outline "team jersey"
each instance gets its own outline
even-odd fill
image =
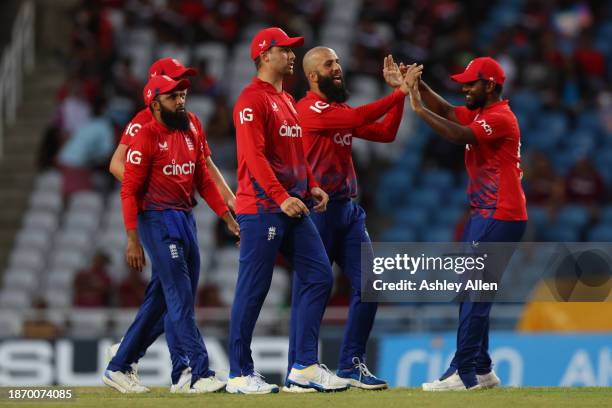
[[[192,209],[194,202],[193,193],[195,187],[217,215],[222,216],[228,209],[214,182],[208,173],[205,162],[206,158],[202,134],[195,134],[189,131],[171,130],[155,120],[147,123],[139,131],[139,137],[135,138],[129,146],[121,190],[124,223],[127,230],[136,229],[138,209],[153,210],[175,209],[188,211]]]
[[[279,92],[270,84],[255,77],[252,82],[242,91],[234,107],[233,118],[236,130],[238,166],[238,187],[236,197],[236,214],[247,214],[280,212],[280,204],[291,195],[303,200],[309,198],[309,192],[313,187],[318,186],[305,159],[302,144],[302,132],[292,96],[283,91]]]
[[[515,116],[508,106],[508,100],[503,100],[495,103],[485,108],[472,111],[464,107],[455,107],[455,114],[460,124],[470,127],[478,141],[478,145],[466,145],[465,162],[469,178],[468,195],[470,206],[481,211],[484,216],[492,215],[494,219],[512,221],[527,220],[526,199],[521,185],[522,173],[520,166],[520,132],[517,120]]]
[[[144,108],[136,114],[136,116],[129,122],[124,131],[120,140],[119,144],[123,144],[129,146],[144,125],[155,120],[151,111],[149,108]],[[188,114],[190,121],[190,128],[191,132],[205,135],[203,129],[202,125],[199,119],[195,114],[188,112]],[[204,135],[204,142],[205,156],[211,156],[211,152],[205,137]]]
[[[357,196],[357,180],[352,158],[352,138],[355,137],[378,142],[390,142],[395,139],[403,113],[405,95],[397,91],[372,103],[355,108],[343,103],[328,102],[317,94],[309,91],[296,105],[304,136],[303,143],[306,157],[316,180],[332,199],[351,198]],[[382,123],[375,121],[387,113]]]

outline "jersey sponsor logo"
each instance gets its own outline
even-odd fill
[[[175,160],[172,160],[172,164],[169,164],[163,167],[163,173],[168,176],[172,176],[183,175],[193,174],[195,170],[195,163],[191,161],[187,163],[181,164],[177,164]]]
[[[127,162],[137,165],[141,164],[142,158],[142,154],[140,151],[129,149],[127,155]]]
[[[327,108],[331,105],[322,101],[316,101],[314,104],[309,107],[312,110],[318,113],[322,113],[322,109],[323,110]]]
[[[161,151],[167,151],[168,149],[168,145],[166,140],[164,143],[158,143],[160,150]]]
[[[240,123],[243,124],[246,122],[252,122],[254,117],[252,108],[246,108],[239,112]]]
[[[138,123],[130,123],[127,127],[125,131],[125,134],[131,136],[131,137],[135,136],[142,127],[142,125]]]
[[[279,129],[279,135],[282,137],[291,137],[293,138],[302,137],[302,128],[298,125],[297,124],[292,126],[288,125],[286,121],[284,121],[284,123]]]
[[[333,141],[337,144],[343,146],[350,146],[352,142],[352,134],[350,133],[343,135],[339,134],[341,133],[336,133],[333,137]]]
[[[487,135],[491,135],[493,132],[493,131],[490,125],[483,119],[481,120],[476,120],[476,123],[480,124],[481,126],[484,130]]]

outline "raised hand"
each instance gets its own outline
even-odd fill
[[[390,86],[394,88],[400,87],[403,81],[403,75],[401,71],[399,66],[395,62],[392,55],[388,55],[384,60],[383,76],[386,83]]]

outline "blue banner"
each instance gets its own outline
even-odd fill
[[[500,332],[492,332],[490,336],[490,352],[496,372],[505,386],[612,386],[612,334],[523,334]],[[439,335],[392,335],[379,337],[379,347],[377,373],[396,387],[419,387],[422,383],[436,379],[446,370],[454,354],[456,342],[455,333],[446,333]]]

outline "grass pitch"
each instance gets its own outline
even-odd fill
[[[366,407],[370,408],[419,407],[492,407],[496,408],[539,407],[595,407],[599,408],[612,406],[612,388],[504,388],[467,392],[446,392],[428,393],[412,388],[399,388],[383,391],[365,391],[354,389],[339,393],[330,393],[292,394],[284,393],[256,396],[236,395],[221,393],[196,395],[170,394],[167,388],[154,388],[151,393],[136,395],[124,395],[105,387],[77,387],[72,389],[76,397],[69,401],[54,402],[48,401],[9,401],[6,396],[7,387],[3,389],[0,407],[16,407],[21,408],[32,407],[105,408],[124,407],[128,408],[205,407],[223,408],[228,407],[269,408],[317,408],[321,407],[346,408]]]

